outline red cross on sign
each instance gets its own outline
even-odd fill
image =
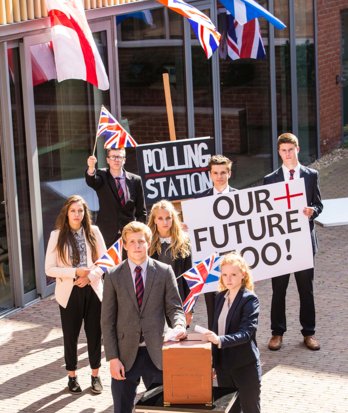
[[[285,199],[287,199],[288,209],[291,209],[291,198],[305,195],[303,193],[291,194],[290,193],[289,188],[289,184],[287,183],[285,184],[286,188],[286,195],[281,197],[274,198],[274,201]]]

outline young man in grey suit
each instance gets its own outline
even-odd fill
[[[314,224],[314,219],[322,212],[323,208],[319,186],[319,176],[317,171],[301,165],[298,160],[298,154],[300,150],[297,136],[290,133],[284,133],[278,137],[278,152],[283,163],[281,167],[264,178],[264,184],[270,184],[294,179],[303,178],[305,183],[307,203],[307,207],[304,208],[303,213],[308,217],[310,226],[313,255],[317,252],[318,247]],[[311,350],[320,350],[320,345],[315,336],[315,308],[313,290],[314,268],[310,268],[305,270],[294,273],[300,300],[300,322],[302,326],[301,332],[304,338],[304,344]],[[283,339],[283,335],[286,331],[286,308],[285,301],[290,274],[286,274],[281,276],[272,278],[272,287],[273,293],[271,307],[271,322],[272,336],[268,344],[269,349],[275,351],[281,348]]]
[[[237,190],[229,185],[229,180],[231,176],[232,170],[232,161],[228,158],[222,155],[213,155],[208,163],[209,171],[210,178],[213,184],[213,187],[201,192],[200,192],[195,195],[195,198],[199,198],[212,195],[219,195],[228,193]],[[208,321],[208,327],[211,331],[213,327],[214,314],[215,302],[215,293],[213,292],[204,294],[206,304]]]
[[[140,176],[131,173],[125,170],[124,167],[126,160],[126,151],[123,147],[118,149],[108,149],[106,158],[109,168],[96,169],[97,158],[91,155],[87,160],[88,167],[85,173],[85,177],[87,185],[94,189],[97,194],[99,202],[99,210],[96,223],[102,233],[105,243],[108,248],[113,245],[120,236],[124,226],[134,220],[146,223],[147,216],[142,183]]]
[[[186,321],[177,287],[175,276],[170,266],[159,262],[148,257],[148,249],[150,245],[152,234],[150,228],[142,223],[133,221],[123,228],[122,235],[124,246],[128,254],[128,258],[108,273],[105,278],[101,323],[106,358],[110,363],[110,370],[112,378],[112,394],[114,402],[114,413],[132,413],[136,394],[136,389],[142,377],[146,387],[162,383],[162,346],[166,319],[175,330],[177,339],[182,339],[186,337]]]

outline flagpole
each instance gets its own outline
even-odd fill
[[[96,135],[95,141],[93,149],[92,156],[95,156],[95,154],[98,138],[98,129],[100,121],[102,110],[104,106],[102,105],[101,104],[100,114],[98,122],[97,130]]]

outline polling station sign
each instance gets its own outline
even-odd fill
[[[214,148],[214,140],[209,138],[199,138],[171,141],[138,146],[136,150],[138,170],[143,182],[146,204],[150,205],[162,199],[173,200],[179,200],[193,198],[194,194],[211,187],[208,169],[208,163],[212,154],[215,153]]]
[[[301,179],[284,182],[237,191],[226,194],[185,201],[182,205],[184,221],[188,226],[193,258],[195,262],[201,260],[216,252],[223,254],[237,249],[245,258],[252,269],[252,273],[255,281],[273,277],[313,267],[312,246],[308,218],[303,214],[303,210],[306,206],[305,180]]]

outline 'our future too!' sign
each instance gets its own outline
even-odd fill
[[[253,277],[255,281],[306,269],[313,267],[312,245],[308,218],[303,214],[303,210],[306,206],[306,197],[304,179],[300,179],[231,192],[226,194],[184,201],[182,207],[184,221],[188,226],[191,243],[192,253],[194,261],[202,260],[214,252],[222,254],[237,249],[244,257],[252,269]]]

